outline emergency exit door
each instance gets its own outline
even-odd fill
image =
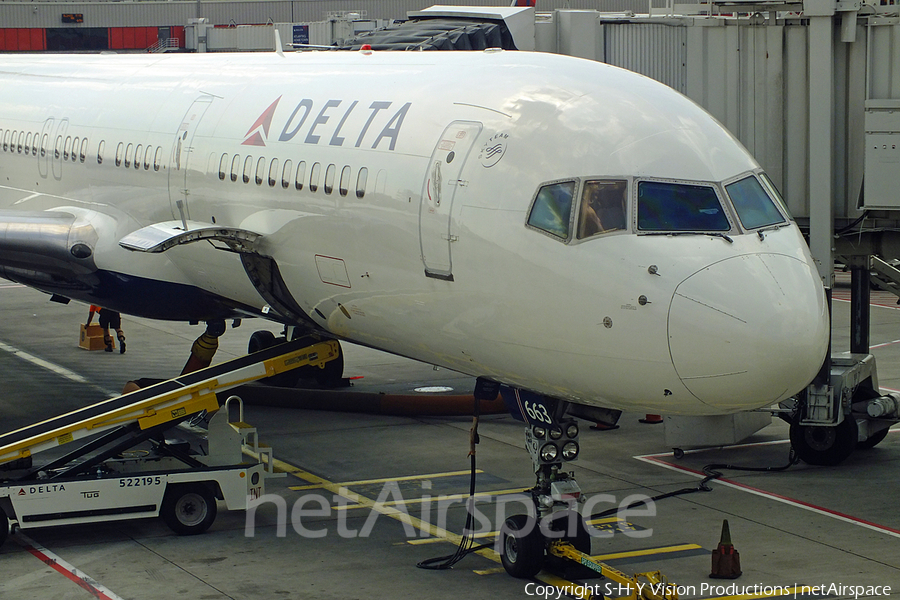
[[[455,121],[446,128],[439,139],[430,158],[424,180],[419,213],[419,225],[421,252],[426,276],[452,281],[452,244],[455,240],[452,229],[451,213],[454,199],[459,189],[469,184],[461,177],[466,160],[482,128],[482,123],[467,121]]]

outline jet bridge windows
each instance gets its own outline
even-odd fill
[[[637,220],[638,230],[644,232],[724,232],[731,230],[731,224],[719,200],[715,188],[709,185],[680,183],[657,181],[639,181],[638,186],[637,211]]]
[[[750,230],[785,223],[786,220],[758,180],[752,175],[725,186],[726,191],[744,228]]]
[[[576,185],[576,181],[565,181],[545,185],[540,188],[533,202],[527,223],[531,227],[535,228],[557,238],[564,240],[568,239],[572,217],[572,208]]]

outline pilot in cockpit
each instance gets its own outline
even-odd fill
[[[582,199],[578,233],[578,239],[584,239],[599,234],[611,231],[625,229],[626,225],[625,198],[626,181],[590,181],[585,183]]]

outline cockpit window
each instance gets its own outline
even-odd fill
[[[769,194],[775,201],[789,220],[793,220],[793,217],[785,201],[769,176],[764,172],[759,174],[763,184]]]
[[[569,181],[545,185],[540,188],[533,204],[527,224],[564,240],[568,239],[571,217],[572,204],[576,185],[575,181]]]
[[[730,224],[713,187],[709,186],[650,181],[641,181],[638,185],[637,223],[639,231],[663,231],[718,232],[731,230]]]
[[[577,232],[577,239],[583,239],[613,231],[626,229],[626,197],[627,181],[603,180],[601,181],[587,181],[584,185]]]
[[[785,223],[785,219],[757,179],[752,175],[738,181],[725,186],[726,191],[732,202],[741,222],[746,229],[752,229]]]

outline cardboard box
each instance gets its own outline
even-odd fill
[[[79,347],[89,350],[105,350],[105,343],[103,337],[103,329],[97,324],[85,325],[81,323],[80,330]],[[116,346],[115,338],[111,336],[113,348]]]

